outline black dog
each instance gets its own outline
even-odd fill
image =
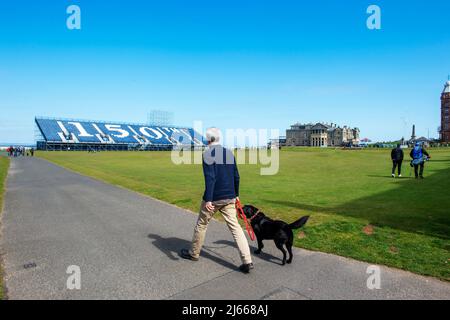
[[[290,224],[277,220],[273,220],[264,215],[260,210],[250,205],[244,205],[243,210],[246,218],[250,220],[252,227],[257,238],[258,248],[254,253],[259,254],[264,246],[262,240],[274,240],[276,246],[283,254],[282,266],[286,263],[291,263],[293,257],[292,253],[293,237],[293,232],[291,231],[301,227],[306,223],[310,216],[305,216]],[[286,250],[282,247],[285,245],[289,254],[289,259],[286,261]]]

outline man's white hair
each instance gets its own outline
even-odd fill
[[[206,138],[208,142],[214,143],[218,143],[220,140],[221,135],[221,131],[217,128],[215,127],[211,127],[206,130]]]

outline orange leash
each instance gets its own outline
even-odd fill
[[[239,200],[236,200],[236,208],[238,212],[238,217],[244,220],[247,232],[249,235],[251,240],[254,241],[255,239],[255,235],[250,223],[248,221],[243,211],[241,204]]]

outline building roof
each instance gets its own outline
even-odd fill
[[[444,87],[443,93],[450,93],[450,80],[448,81],[447,81]]]
[[[418,142],[424,143],[423,142],[429,143],[433,140],[431,139],[429,139],[423,136],[418,138],[408,140],[408,143],[412,144]]]
[[[352,128],[348,126],[340,127],[333,123],[331,124],[319,122],[314,124],[310,123],[304,124],[298,122],[294,124],[292,124],[290,129],[286,129],[289,131],[303,130],[307,130],[324,129],[330,132],[336,130],[342,130],[346,129],[349,130],[354,130],[361,131],[356,127]]]
[[[331,126],[323,123],[317,123],[311,128],[314,129],[318,129],[316,128],[323,129],[327,129],[331,128]]]

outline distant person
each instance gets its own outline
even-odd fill
[[[410,165],[414,167],[415,177],[417,179],[423,179],[424,166],[425,162],[431,158],[427,151],[423,148],[421,143],[417,142],[414,147],[410,153],[410,157],[414,160],[412,160]],[[420,170],[419,172],[419,168],[420,166]]]
[[[236,202],[239,194],[239,175],[236,161],[232,152],[219,144],[220,132],[217,128],[209,128],[206,133],[206,138],[208,142],[208,147],[203,155],[203,170],[205,181],[205,189],[197,222],[194,231],[193,239],[190,250],[186,249],[181,249],[181,256],[186,259],[197,261],[199,258],[206,234],[207,227],[215,212],[220,211],[234,239],[240,254],[242,265],[238,268],[245,273],[249,273],[253,266],[248,242],[237,218]]]
[[[402,177],[401,172],[402,164],[404,157],[404,153],[402,149],[400,144],[397,144],[397,147],[391,150],[391,158],[393,163],[392,172],[392,177],[395,178],[395,172],[397,168],[398,170],[398,177]]]
[[[32,157],[34,156],[34,148],[31,148],[30,151],[31,158]]]

